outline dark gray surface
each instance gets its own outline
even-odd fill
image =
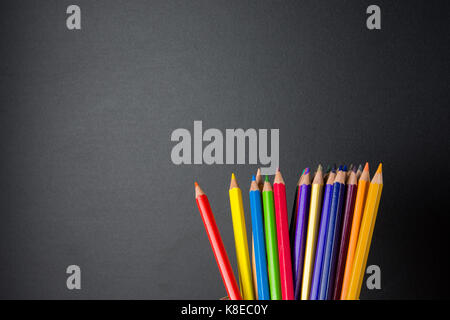
[[[383,161],[385,186],[368,264],[379,264],[382,270],[382,291],[362,291],[362,298],[448,298],[447,253],[448,208],[442,204],[449,187],[443,181],[448,174],[449,64],[448,6],[446,2],[376,1],[273,1],[75,1],[82,9],[82,31],[67,31],[65,24],[67,1],[2,1],[0,8],[0,149],[0,298],[60,298],[217,299],[225,294],[193,197],[193,180],[198,179],[208,195],[233,266],[235,255],[227,190],[231,172],[235,171],[244,191],[244,204],[248,215],[248,179],[257,166],[244,165],[202,166],[174,166],[170,159],[170,133],[177,128],[192,128],[194,120],[202,120],[204,128],[280,128],[280,164],[288,186],[289,208],[293,199],[293,188],[302,168],[319,164],[370,162],[373,171],[378,161]],[[370,3],[382,7],[382,31],[371,32],[365,28],[365,10]],[[82,269],[82,290],[77,292],[66,290],[66,266],[77,263]]]

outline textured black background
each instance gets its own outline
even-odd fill
[[[171,132],[177,128],[192,128],[194,120],[202,120],[204,128],[280,128],[280,164],[287,183],[290,208],[298,175],[304,166],[333,163],[360,163],[369,160],[373,171],[378,162],[383,160],[385,185],[368,263],[382,267],[382,291],[362,290],[361,299],[449,298],[448,253],[449,99],[449,7],[446,1],[139,1],[1,1],[0,13],[0,298],[140,298],[217,299],[225,294],[193,197],[193,180],[197,179],[208,194],[230,258],[235,266],[234,244],[227,192],[231,172],[235,171],[244,191],[244,205],[248,209],[247,181],[257,167],[248,165],[198,166],[174,166],[170,160]],[[65,25],[66,7],[74,2],[82,8],[82,31],[68,31]],[[82,267],[82,291],[67,291],[65,268],[72,263]],[[382,31],[367,31],[365,10],[372,3],[382,7]]]

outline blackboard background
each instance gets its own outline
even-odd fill
[[[385,185],[368,264],[378,264],[382,271],[382,291],[362,290],[361,299],[449,298],[448,241],[449,111],[449,7],[447,1],[77,1],[1,1],[0,9],[0,298],[91,299],[217,299],[225,294],[193,197],[193,180],[197,179],[208,194],[231,261],[236,264],[227,190],[231,172],[235,171],[244,191],[244,205],[248,209],[248,177],[257,169],[254,165],[176,166],[170,161],[171,132],[177,128],[192,129],[194,120],[202,120],[204,128],[280,128],[280,164],[288,187],[289,207],[298,175],[304,166],[333,163],[361,163],[369,160],[373,172],[378,162],[383,161]],[[367,31],[365,10],[370,3],[382,7],[382,31]],[[65,24],[67,6],[74,3],[82,8],[82,31],[68,31]],[[69,291],[66,287],[66,266],[76,264],[82,268],[82,291]]]

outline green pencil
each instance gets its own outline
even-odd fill
[[[268,177],[266,175],[262,195],[263,200],[266,244],[267,258],[269,279],[269,283],[271,300],[282,300],[280,278],[277,237],[275,217],[274,202],[273,190]]]

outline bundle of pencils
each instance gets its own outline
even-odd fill
[[[381,163],[371,181],[369,175],[369,166],[367,162],[364,166],[329,166],[325,172],[320,164],[313,175],[309,168],[304,169],[298,181],[295,191],[290,226],[288,220],[285,182],[278,168],[272,186],[267,175],[264,182],[259,170],[251,179],[249,194],[251,223],[251,260],[250,256],[242,194],[235,175],[232,174],[229,190],[229,197],[237,260],[238,282],[236,281],[207,197],[199,185],[195,182],[195,197],[221,275],[229,298],[233,300],[245,299],[274,300],[352,300],[359,299],[383,186]]]

